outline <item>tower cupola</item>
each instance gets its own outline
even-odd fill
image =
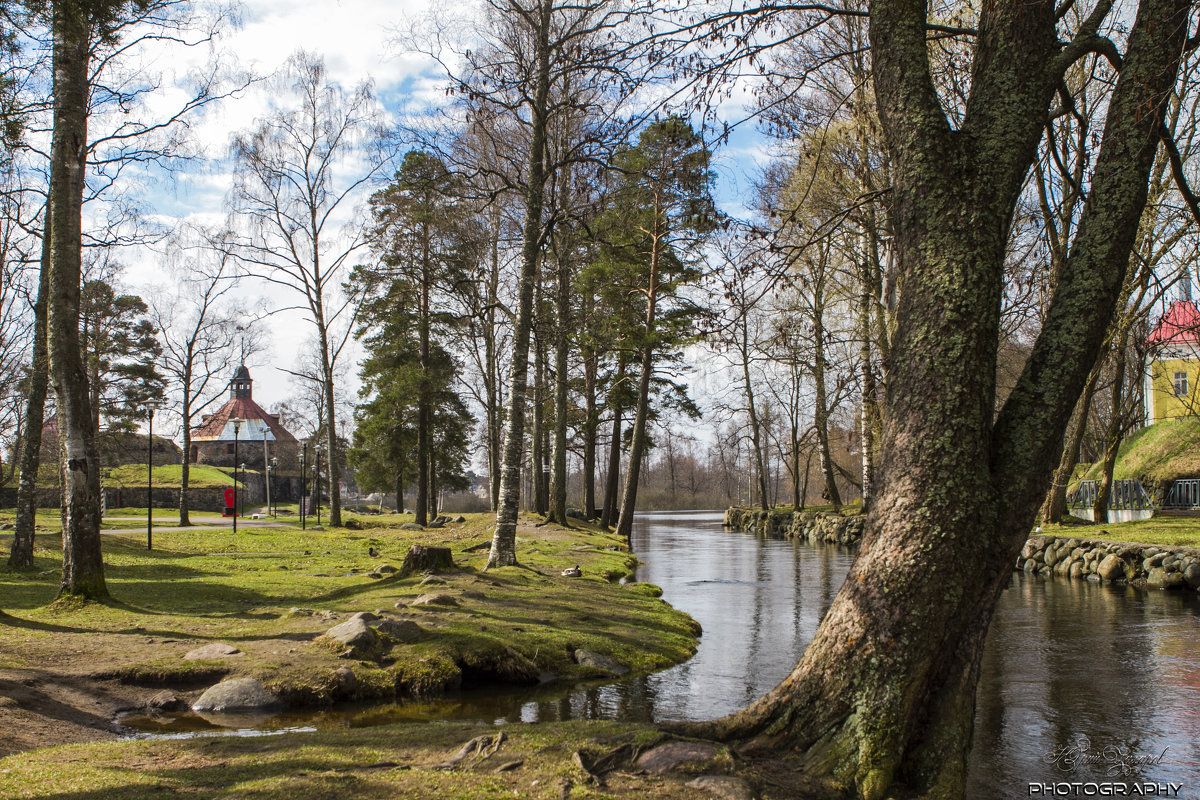
[[[235,372],[233,377],[230,382],[231,399],[252,399],[252,381],[249,371],[243,363]]]

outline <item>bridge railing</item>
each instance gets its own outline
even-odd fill
[[[1167,509],[1191,509],[1200,508],[1200,478],[1174,480],[1168,490],[1163,506]]]
[[[1137,479],[1121,479],[1113,481],[1110,493],[1109,510],[1141,510],[1154,508],[1153,501]],[[1088,480],[1082,482],[1078,488],[1067,495],[1067,503],[1070,508],[1090,508],[1094,506],[1100,485],[1099,481]]]

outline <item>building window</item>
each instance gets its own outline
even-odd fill
[[[1174,375],[1174,393],[1176,397],[1188,397],[1188,377],[1186,372],[1176,372]]]
[[[235,446],[232,442],[226,445],[226,451],[227,455],[235,455]]]

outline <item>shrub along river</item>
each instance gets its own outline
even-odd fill
[[[984,652],[967,797],[975,799],[1064,796],[1102,796],[1107,785],[1125,784],[1129,797],[1152,792],[1151,796],[1200,797],[1200,600],[1192,593],[1135,590],[1060,578],[1046,579],[1015,573],[999,604]],[[532,690],[463,693],[432,701],[279,716],[259,724],[261,731],[443,719],[470,719],[501,723],[586,718],[637,720],[709,719],[737,710],[774,687],[792,669],[830,604],[852,561],[853,553],[843,548],[724,531],[721,513],[644,513],[635,520],[633,547],[643,563],[636,578],[662,586],[665,599],[698,619],[705,631],[697,654],[683,665],[652,675],[587,686],[544,685]]]

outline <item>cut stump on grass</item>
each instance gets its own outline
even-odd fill
[[[447,547],[422,545],[414,544],[409,549],[397,576],[403,578],[415,573],[424,572],[435,572],[447,570],[452,570],[454,566],[451,549]]]

